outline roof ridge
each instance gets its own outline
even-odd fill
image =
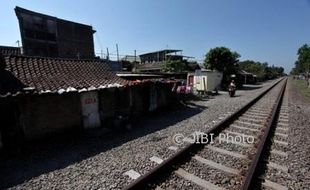
[[[73,61],[92,61],[105,62],[105,60],[96,58],[92,59],[91,58],[85,59],[79,59],[69,58],[53,57],[36,56],[22,55],[18,55],[10,54],[8,55],[2,55],[5,57],[15,57],[26,58],[39,59],[56,60]]]

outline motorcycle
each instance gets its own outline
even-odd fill
[[[230,97],[236,96],[235,95],[236,87],[232,85],[229,85],[228,90]]]

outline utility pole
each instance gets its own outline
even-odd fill
[[[136,50],[134,50],[134,67],[136,70]]]
[[[159,52],[157,52],[157,62],[159,62]]]
[[[106,48],[107,52],[107,56],[106,59],[109,60],[109,52],[108,48]]]
[[[21,54],[23,54],[23,49],[20,45],[20,41],[18,39],[16,42],[18,46],[18,47],[20,50]]]
[[[80,59],[80,52],[78,52],[77,55],[77,59]]]
[[[119,62],[119,55],[118,44],[116,44],[117,56],[117,62]]]
[[[103,50],[101,48],[101,59],[103,59]]]

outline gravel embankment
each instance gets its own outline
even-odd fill
[[[288,168],[288,171],[279,170],[267,166],[262,175],[263,178],[287,187],[289,189],[310,189],[310,139],[309,141],[310,133],[309,129],[310,123],[309,115],[310,117],[310,102],[305,100],[300,94],[296,86],[294,86],[292,79],[289,79],[281,110],[280,111],[280,120],[281,125],[277,124],[275,132],[276,133],[288,134],[288,137],[282,137],[276,134],[274,135],[273,140],[288,142],[288,146],[279,144],[272,141],[270,149],[273,150],[278,150],[288,154],[288,156],[282,156],[271,153],[266,159],[269,161]],[[288,130],[282,130],[279,128],[288,128]],[[262,186],[262,189],[269,189],[266,187]],[[288,127],[284,125],[288,123]],[[288,122],[286,121],[288,116]]]
[[[287,134],[289,137],[282,137],[276,134],[274,135],[270,150],[278,150],[288,154],[288,157],[281,155],[271,154],[266,159],[269,161],[288,168],[288,171],[285,171],[267,166],[262,176],[263,178],[287,187],[289,189],[310,189],[310,132],[309,128],[310,124],[310,102],[304,99],[300,94],[292,79],[289,79],[280,114],[280,121],[276,127],[275,133]],[[275,143],[274,140],[285,142],[288,142],[288,146]],[[288,128],[288,130],[278,129],[280,128]],[[269,188],[263,187],[264,190]],[[284,125],[288,123],[288,127]],[[283,123],[280,126],[279,123]]]
[[[310,189],[310,102],[305,100],[300,94],[297,89],[292,83],[292,79],[290,79],[288,87],[289,95],[289,124],[290,128],[289,133],[289,142],[288,151],[289,155],[288,159],[289,167],[289,171],[291,179],[288,183],[288,187],[291,189]]]
[[[41,146],[35,145],[25,152],[21,154],[8,156],[0,161],[0,189],[6,188],[21,189],[119,189],[133,181],[123,173],[132,169],[143,175],[156,165],[148,159],[153,156],[157,156],[161,158],[166,158],[174,152],[167,148],[173,145],[172,138],[176,133],[180,133],[186,136],[196,131],[203,131],[214,125],[227,114],[234,111],[248,102],[272,84],[274,81],[261,86],[249,87],[245,90],[239,90],[236,97],[230,98],[226,92],[220,92],[221,94],[203,101],[194,101],[187,108],[171,111],[167,111],[142,119],[132,131],[106,134],[97,134],[90,136],[74,137],[56,142],[47,143]]]

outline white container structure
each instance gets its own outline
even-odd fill
[[[194,91],[199,92],[203,92],[201,93],[216,91],[216,92],[220,89],[220,85],[223,77],[223,73],[218,71],[207,70],[203,69],[204,70],[196,70],[196,71],[192,73],[188,73],[187,78],[187,84],[188,86],[192,86]]]

